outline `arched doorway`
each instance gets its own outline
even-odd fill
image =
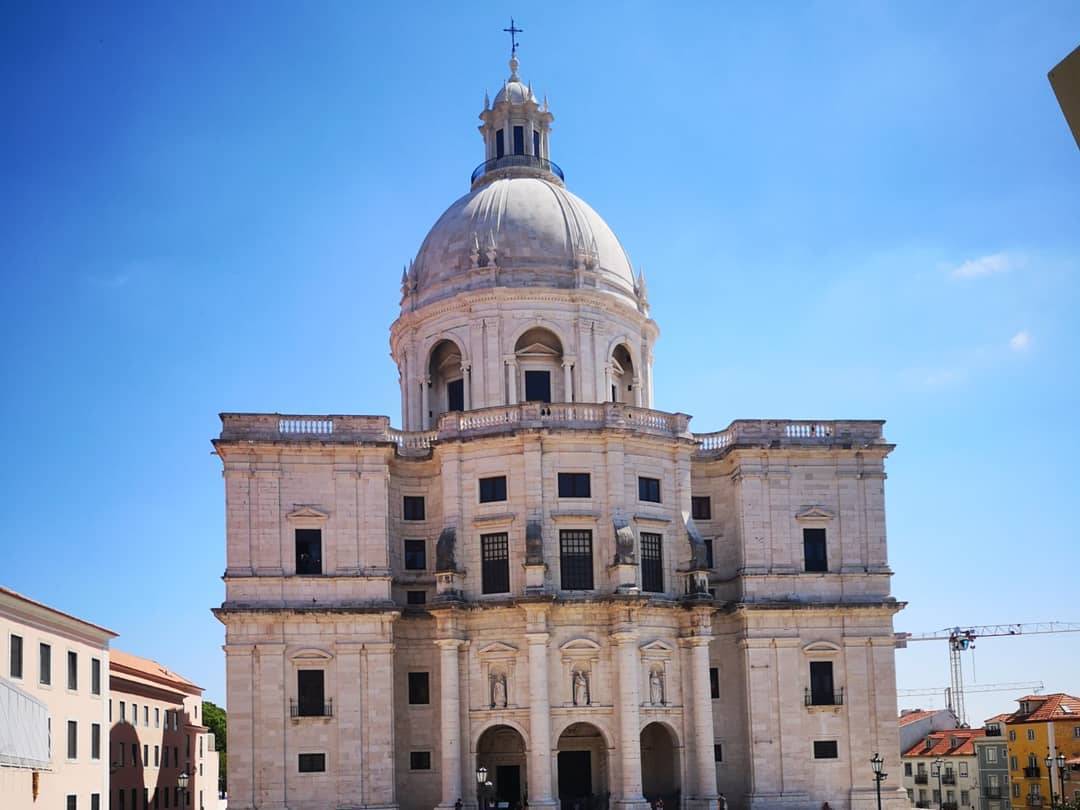
[[[645,726],[640,735],[643,795],[654,805],[657,799],[663,799],[665,810],[677,810],[680,806],[681,773],[677,747],[677,741],[671,731],[661,723],[654,722]]]
[[[610,799],[609,788],[607,746],[605,739],[598,729],[589,723],[580,722],[569,725],[559,737],[557,748],[558,796],[562,810],[606,810]]]
[[[466,382],[463,367],[463,357],[460,349],[452,340],[442,340],[433,347],[430,355],[428,373],[430,385],[427,420],[426,424],[434,426],[442,413],[465,410],[466,406],[465,386]]]
[[[611,401],[629,404],[635,404],[636,398],[634,387],[635,370],[632,358],[628,349],[624,344],[620,344],[613,351],[610,363],[611,369]]]
[[[476,767],[483,765],[488,771],[488,779],[492,784],[488,798],[490,807],[492,802],[506,802],[510,808],[520,807],[527,795],[526,752],[525,742],[518,730],[506,725],[497,725],[485,730],[477,742]]]
[[[517,389],[521,392],[520,401],[557,402],[570,401],[570,392],[565,390],[564,372],[562,368],[563,348],[560,339],[549,330],[541,327],[534,327],[523,333],[516,342],[514,350],[520,385]]]

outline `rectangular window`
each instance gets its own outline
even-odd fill
[[[558,473],[558,498],[591,498],[591,477],[589,473]]]
[[[126,705],[125,701],[119,701],[120,719],[121,722],[126,722]]]
[[[143,723],[144,727],[149,727],[149,706],[144,704],[143,709]]]
[[[660,479],[645,477],[638,477],[639,491],[639,500],[642,501],[661,503]]]
[[[118,810],[125,810],[125,797],[126,795],[123,789],[117,790],[118,806]]]
[[[592,530],[560,530],[560,562],[561,586],[563,590],[590,590],[594,588],[593,571]]]
[[[997,763],[997,755],[998,753],[996,747],[989,747],[985,749],[986,759],[987,763]]]
[[[835,705],[836,701],[835,697],[832,662],[810,661],[810,705]]]
[[[163,803],[165,810],[168,810],[170,807],[170,795],[169,790],[166,788],[162,791],[163,795]]]
[[[711,570],[714,566],[714,551],[713,538],[704,538],[704,542],[706,550],[706,559],[707,567]]]
[[[77,795],[66,795],[66,806],[67,810],[77,810]]]
[[[513,126],[513,137],[514,155],[521,155],[525,154],[524,147],[524,126]]]
[[[144,743],[143,748],[143,755],[142,764],[144,768],[149,767],[149,745]]]
[[[970,804],[969,791],[965,790],[960,790],[960,804],[964,806],[969,806]]]
[[[306,754],[299,754],[298,759],[298,768],[299,772],[304,773],[325,772],[325,754],[321,753],[308,753]]]
[[[406,570],[426,570],[426,541],[421,539],[406,539],[404,542],[404,564]]]
[[[968,770],[968,762],[960,762],[958,765],[958,772],[959,776],[963,777],[967,777],[969,775]]]
[[[834,759],[838,758],[838,745],[836,741],[830,740],[818,740],[813,743],[814,759]]]
[[[410,705],[426,705],[430,703],[429,682],[429,672],[408,672],[408,701]]]
[[[533,137],[533,155],[540,158],[540,133],[534,129],[532,133]]]
[[[70,650],[67,654],[67,688],[70,690],[77,690],[78,686],[78,654]]]
[[[1010,741],[1015,741],[1016,739],[1016,731],[1014,730],[1009,730],[1008,735],[1009,742]]]
[[[1036,738],[1036,733],[1034,729],[1027,729],[1027,739],[1030,741],[1034,741]]]
[[[1014,771],[1018,770],[1018,761],[1016,756],[1010,756],[1010,770]]]
[[[42,642],[39,646],[39,683],[46,685],[51,685],[51,645]]]
[[[322,575],[321,543],[321,529],[295,529],[295,538],[296,574],[301,575]]]
[[[410,770],[431,770],[431,751],[410,751]]]
[[[403,519],[409,521],[421,521],[425,520],[425,500],[423,496],[409,496],[407,495],[403,497]]]
[[[133,726],[137,725],[138,719],[138,708],[137,704],[133,703],[131,705],[131,722]]]
[[[154,766],[159,768],[160,762],[160,750],[158,745],[154,745]]]
[[[457,379],[447,382],[447,401],[448,405],[447,410],[451,412],[464,410],[464,379]]]
[[[77,758],[77,747],[78,725],[76,721],[67,721],[67,759],[72,760]]]
[[[426,604],[426,591],[422,590],[408,590],[406,593],[407,605],[422,605]]]
[[[1073,730],[1073,734],[1074,738],[1076,738],[1080,739],[1080,726],[1076,726]]]
[[[165,769],[169,767],[169,746],[163,746],[162,753],[162,764]]]
[[[550,371],[525,370],[524,374],[525,382],[525,400],[529,402],[543,402],[547,403],[551,402],[551,392]]]
[[[504,156],[505,152],[505,145],[504,130],[500,129],[496,133],[496,158],[500,158]]]
[[[904,764],[904,772],[905,776],[912,776],[912,765],[909,761]]]
[[[711,667],[709,671],[710,677],[710,689],[711,699],[719,699],[720,695],[719,676],[719,671],[717,667]]]
[[[506,476],[497,476],[479,479],[479,499],[480,503],[486,503],[503,501],[507,500]]]
[[[804,528],[803,531],[805,572],[827,572],[828,568],[826,548],[826,530],[822,528]]]
[[[101,660],[97,658],[91,658],[91,695],[101,695]]]
[[[10,636],[10,665],[9,670],[11,678],[20,679],[23,677],[23,638],[14,634]]]
[[[154,713],[154,722],[155,728],[160,727],[160,709],[155,706]]]
[[[1012,786],[1012,794],[1014,798],[1020,798],[1020,784],[1013,781]]]
[[[298,716],[324,716],[325,697],[324,690],[324,670],[298,670],[297,675],[298,693]]]
[[[714,762],[718,763],[723,762],[722,744],[714,743]]]
[[[708,496],[692,496],[692,518],[696,520],[711,520],[711,498]]]
[[[98,722],[91,724],[91,759],[98,760],[101,758],[101,726]]]
[[[482,593],[487,594],[506,593],[510,592],[509,570],[508,535],[505,533],[481,535],[482,570]]]
[[[655,533],[642,532],[640,536],[641,540],[641,560],[642,590],[646,592],[659,593],[664,592],[664,583],[662,557],[662,535]]]

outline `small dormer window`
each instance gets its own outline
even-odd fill
[[[500,129],[496,131],[496,158],[500,158],[504,156],[505,152],[505,145],[504,130]]]

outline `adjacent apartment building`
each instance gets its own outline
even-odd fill
[[[0,687],[3,704],[0,716],[0,808],[8,810],[106,810],[108,790],[108,763],[104,733],[108,727],[106,675],[110,658],[109,643],[116,633],[45,605],[0,586],[0,643],[3,653]]]
[[[1013,805],[1037,808],[1051,805],[1051,796],[1080,797],[1080,698],[1064,693],[1045,695],[1030,695],[1020,698],[1018,710],[1005,718]],[[1059,768],[1056,761],[1059,753],[1064,754],[1065,768]],[[1052,766],[1047,768],[1047,757],[1053,760]]]
[[[953,729],[959,726],[958,720],[951,709],[935,709],[925,710],[920,708],[901,711],[898,722],[900,747],[901,752],[907,751],[918,742],[925,739],[930,732]]]
[[[978,810],[1011,810],[1008,752],[1004,734],[1004,723],[1009,714],[1002,714],[989,719],[984,726],[985,736],[973,739],[976,754],[978,773]]]
[[[937,808],[941,810],[972,810],[975,806],[974,799],[978,783],[978,773],[974,740],[984,736],[984,729],[955,728],[931,733],[902,754],[904,786],[912,803],[919,808]]]
[[[201,720],[202,688],[156,662],[114,649],[110,661],[110,757],[112,772],[109,788],[112,810],[180,810],[184,808],[217,810],[218,756],[212,735]]]

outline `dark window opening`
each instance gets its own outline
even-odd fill
[[[710,569],[714,568],[714,543],[713,538],[704,538],[704,542],[706,550],[706,563],[708,568]]]
[[[298,715],[303,717],[324,716],[328,713],[325,710],[324,675],[323,670],[299,670],[297,674],[298,692]]]
[[[558,473],[558,498],[591,498],[591,477],[589,473]]]
[[[447,385],[448,407],[448,411],[460,411],[464,410],[464,379],[458,379],[449,382]]]
[[[322,573],[321,549],[321,529],[295,529],[296,573],[300,575],[318,575]]]
[[[655,593],[663,592],[662,539],[661,534],[642,532],[640,536],[641,540],[641,557],[642,591]]]
[[[714,751],[714,762],[723,762],[722,745],[717,743],[713,745]]]
[[[709,671],[710,677],[710,693],[712,699],[719,699],[720,695],[719,678],[719,671],[717,667],[711,667]]]
[[[408,605],[422,605],[426,604],[426,600],[427,592],[423,590],[408,590],[406,593],[406,600]]]
[[[430,703],[429,682],[429,672],[408,672],[408,701],[410,705],[426,705]]]
[[[77,810],[77,795],[66,795],[66,810]]]
[[[560,530],[560,559],[561,587],[565,590],[590,590],[594,587],[593,572],[592,530]]]
[[[77,759],[77,721],[67,721],[67,759]]]
[[[639,500],[644,501],[661,503],[660,484],[660,479],[644,477],[639,477]]]
[[[15,635],[10,635],[10,666],[9,670],[11,678],[22,678],[23,674],[23,640],[21,636]]]
[[[496,133],[496,158],[500,158],[504,156],[505,152],[505,147],[504,130],[500,129]]]
[[[828,567],[826,545],[826,530],[822,528],[803,528],[805,572],[828,572]]]
[[[67,688],[70,690],[77,690],[78,686],[78,658],[77,653],[69,651],[67,655],[68,670],[67,675]],[[21,648],[20,650],[20,660],[21,658]]]
[[[521,155],[525,154],[524,143],[524,126],[513,126],[513,137],[514,155]]]
[[[833,667],[832,662],[810,661],[810,705],[836,705],[838,701],[834,690]]]
[[[298,755],[298,770],[302,773],[325,772],[326,768],[325,761],[325,754],[319,753],[320,754],[307,753]]]
[[[425,500],[423,496],[404,496],[403,501],[403,516],[404,520],[413,521],[421,521],[425,520]]]
[[[421,539],[406,539],[404,542],[404,566],[406,570],[426,570],[426,542]]]
[[[95,760],[100,759],[101,753],[101,726],[97,723],[93,723],[91,726],[91,759]]]
[[[43,643],[39,644],[39,682],[44,685],[51,685],[51,645]]]
[[[482,594],[502,593],[510,592],[509,571],[508,534],[505,533],[481,535],[482,573]]]
[[[696,520],[711,520],[711,498],[708,496],[692,496],[692,517]]]
[[[507,481],[505,476],[497,476],[479,479],[479,499],[481,503],[498,502],[507,500]]]
[[[537,130],[533,130],[533,153],[535,157],[540,157],[540,134]]]
[[[611,402],[617,402],[617,389],[614,383],[611,387]]]
[[[525,382],[525,400],[531,402],[551,402],[551,391],[550,372],[544,371],[527,370],[524,374]]]
[[[431,751],[412,751],[410,754],[410,770],[431,770]]]
[[[834,759],[838,758],[838,745],[836,741],[823,741],[819,740],[814,742],[814,759]]]
[[[101,695],[101,663],[100,659],[94,658],[91,661],[91,693],[94,695]]]

